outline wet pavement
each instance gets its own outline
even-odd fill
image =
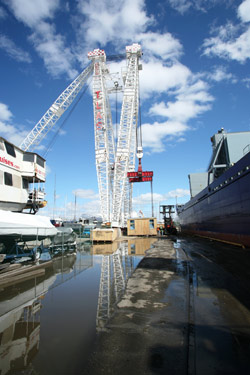
[[[98,337],[86,373],[95,374],[202,374],[250,374],[250,309],[249,276],[250,254],[248,250],[203,240],[191,239],[181,239],[173,243],[169,240],[160,239],[141,261],[129,281],[124,295],[119,303],[113,316]]]
[[[20,283],[0,288],[0,374],[76,375],[81,374],[206,374],[250,374],[250,251],[211,241],[189,238],[155,238],[135,239],[131,238],[127,241],[94,246],[86,242],[76,252],[59,256],[45,270],[45,274]]]

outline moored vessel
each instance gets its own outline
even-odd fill
[[[41,240],[48,237],[53,237],[57,234],[57,230],[51,223],[49,218],[44,216],[34,215],[41,207],[46,206],[45,194],[43,186],[46,176],[46,163],[44,159],[36,153],[25,151],[16,146],[0,136],[0,187],[1,191],[0,200],[0,250],[3,256],[8,253],[15,252],[19,247],[18,243],[34,240]],[[27,254],[21,251],[21,257]]]
[[[24,209],[28,209],[32,212],[36,213],[38,209],[46,205],[45,196],[43,185],[45,181],[46,173],[46,160],[36,153],[24,151],[18,147],[1,137],[0,138],[0,182],[1,188],[0,205],[0,209],[3,210],[18,212],[22,212]]]
[[[213,149],[213,154],[207,172],[189,175],[190,189],[191,200],[184,205],[177,207],[177,211],[182,233],[192,234],[215,239],[246,247],[250,247],[250,152],[250,132],[245,132],[227,133],[222,129],[211,138]]]

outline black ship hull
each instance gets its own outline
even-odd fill
[[[186,204],[178,210],[178,214],[182,233],[192,234],[215,239],[250,248],[250,153],[248,153],[233,166],[225,172],[212,183],[193,198]]]

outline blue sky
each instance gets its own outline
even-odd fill
[[[154,192],[155,214],[158,214],[159,204],[183,203],[189,199],[188,173],[206,171],[211,154],[210,137],[222,127],[229,132],[250,130],[250,108],[249,104],[250,84],[250,0],[175,0],[155,1],[133,0],[116,1],[106,0],[0,0],[0,59],[1,63],[0,78],[0,135],[18,146],[59,95],[88,64],[87,53],[96,48],[103,48],[107,55],[125,53],[125,46],[136,42],[141,44],[143,51],[142,63],[144,68],[140,73],[140,88],[142,131],[144,154],[142,161],[143,170],[154,170]],[[48,206],[41,212],[52,217],[54,206],[54,191],[56,190],[56,206],[54,212],[57,216],[74,216],[75,193],[77,198],[77,216],[94,215],[99,213],[98,191],[95,165],[93,111],[90,85],[70,116],[68,111],[60,120],[58,126],[64,125],[48,153],[47,148],[55,134],[55,128],[36,151],[42,155],[46,154],[48,170],[46,186]],[[134,210],[149,215],[150,189],[149,183],[134,184]],[[114,73],[119,73],[126,62],[112,62],[109,69]],[[111,97],[111,105],[114,110],[115,99]],[[116,115],[113,110],[113,123]]]

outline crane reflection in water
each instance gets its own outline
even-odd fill
[[[61,344],[57,343],[56,348],[54,341],[58,333],[63,346],[68,337],[68,329],[73,336],[76,345],[82,345],[82,349],[89,350],[89,336],[94,337],[98,331],[103,329],[118,301],[122,298],[128,280],[140,261],[146,250],[150,248],[156,239],[142,238],[138,239],[130,239],[125,242],[115,242],[110,244],[92,245],[90,241],[85,241],[78,246],[76,251],[70,252],[64,251],[50,262],[44,262],[45,268],[45,275],[24,281],[18,284],[13,284],[2,288],[0,299],[0,375],[17,374],[21,371],[42,372],[46,366],[50,366],[49,373],[55,371],[54,366],[64,368],[67,364],[67,356],[62,359]],[[67,347],[67,354],[71,357],[71,348]],[[82,363],[82,352],[78,363]],[[43,362],[44,354],[48,360]]]

